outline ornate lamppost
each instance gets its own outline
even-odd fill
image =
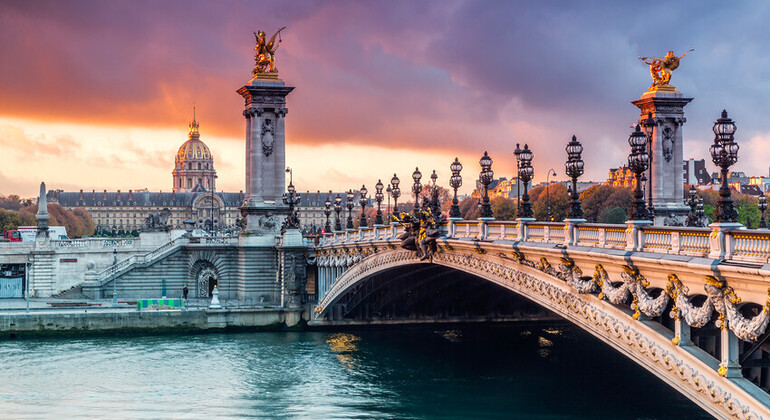
[[[334,210],[336,214],[335,217],[335,226],[334,230],[337,231],[342,231],[341,217],[342,205],[342,199],[338,194],[334,200]]]
[[[703,222],[705,215],[705,213],[703,201],[703,197],[700,197],[698,203],[696,212],[696,216],[698,221],[698,226],[703,226]]]
[[[729,167],[737,161],[739,146],[734,140],[734,134],[736,130],[736,126],[731,118],[729,118],[726,110],[723,110],[720,118],[715,123],[713,129],[715,136],[714,142],[709,149],[714,164],[720,167],[722,184],[719,193],[716,222],[721,223],[732,223],[736,222],[737,212],[734,208],[730,189],[728,183],[728,173]]]
[[[326,200],[324,204],[325,208],[324,209],[324,213],[326,217],[326,220],[324,228],[325,233],[329,233],[331,231],[330,216],[332,212],[331,205],[332,205],[331,196],[332,195],[329,195]]]
[[[347,220],[346,229],[354,229],[354,227],[352,215],[352,211],[355,205],[354,200],[354,193],[350,189],[346,194],[346,200],[347,198],[346,204],[348,211],[348,216]]]
[[[454,194],[450,211],[450,218],[462,218],[462,215],[460,211],[459,204],[457,196],[457,189],[462,186],[462,178],[460,174],[462,169],[462,165],[456,156],[455,161],[450,165],[450,169],[453,175],[450,178],[450,186],[454,189]]]
[[[368,200],[366,196],[368,192],[364,184],[360,191],[359,201],[361,208],[361,214],[359,222],[360,227],[368,227],[365,211],[366,213],[366,206]]]
[[[416,217],[419,213],[419,195],[422,189],[422,186],[420,182],[422,175],[417,166],[415,170],[412,175],[414,183],[412,189],[412,191],[415,196],[415,200],[413,212]]]
[[[386,189],[386,193],[388,201],[387,204],[387,215],[388,213],[387,219],[387,223],[389,226],[392,213],[390,202],[392,195],[392,185],[389,183]]]
[[[391,180],[392,190],[392,195],[394,200],[394,204],[392,213],[397,215],[399,214],[399,210],[397,205],[397,201],[401,194],[400,188],[399,187],[400,181],[395,173]]]
[[[519,177],[521,161],[520,155],[522,151],[520,147],[519,143],[517,143],[516,148],[513,153],[515,156],[517,166],[516,167],[516,175],[517,195],[517,199],[516,203],[517,209],[516,213],[517,217],[521,217],[521,207],[520,203],[521,199],[520,194],[520,177]]]
[[[688,194],[689,198],[685,200],[685,204],[689,206],[690,210],[685,222],[686,226],[690,227],[694,227],[699,225],[699,220],[697,217],[697,210],[698,200],[696,196],[697,193],[695,187],[691,184]]]
[[[759,198],[758,207],[761,213],[760,223],[759,228],[761,229],[765,229],[767,228],[764,214],[767,209],[767,201],[766,197],[763,193]]]
[[[494,175],[493,171],[490,169],[493,162],[486,150],[479,162],[481,167],[481,171],[479,177],[480,181],[484,187],[484,194],[480,203],[481,211],[481,218],[492,218],[493,214],[488,194],[488,187],[492,180]]]
[[[546,191],[546,197],[547,217],[547,221],[553,221],[552,219],[550,201],[550,187],[551,183],[550,182],[550,178],[549,178],[551,174],[556,177],[557,175],[554,169],[549,169],[548,174],[547,172]]]
[[[383,218],[382,216],[381,205],[384,197],[383,192],[383,188],[384,186],[379,178],[375,188],[376,188],[375,199],[377,203],[377,210],[375,218],[375,225],[383,225]]]
[[[431,176],[432,185],[431,204],[431,210],[434,215],[437,216],[441,213],[441,210],[439,202],[439,193],[437,183],[438,175],[434,169]]]
[[[634,204],[632,209],[631,220],[645,220],[649,219],[649,215],[648,210],[645,204],[644,194],[641,188],[641,178],[643,173],[647,170],[649,163],[649,156],[646,150],[647,141],[647,137],[641,130],[638,124],[633,132],[630,136],[628,141],[633,151],[628,155],[628,164],[630,169],[635,173],[636,185],[634,192]]]
[[[533,154],[526,143],[524,149],[518,154],[519,160],[519,179],[524,182],[524,190],[522,198],[520,217],[523,218],[533,218],[533,212],[531,207],[530,198],[528,194],[528,184],[531,180],[534,174],[534,170],[531,164],[533,158]]]
[[[569,219],[582,219],[584,213],[581,204],[577,190],[577,180],[584,172],[584,162],[581,158],[583,147],[574,134],[571,140],[566,147],[568,158],[565,164],[565,173],[572,179],[572,185],[570,191],[570,210]]]
[[[648,203],[648,212],[650,220],[654,220],[654,214],[655,212],[653,200],[653,158],[654,154],[653,147],[653,131],[657,125],[655,121],[652,117],[652,112],[648,112],[648,117],[640,121],[641,127],[647,138],[647,147],[649,159],[649,180],[647,184],[649,187]]]
[[[287,218],[283,226],[282,225],[282,230],[289,229],[300,229],[300,223],[297,211],[295,209],[295,205],[298,205],[300,203],[301,197],[297,194],[292,182],[290,182],[287,188],[288,193],[284,194],[282,198],[283,203],[288,205],[289,209],[289,213]]]

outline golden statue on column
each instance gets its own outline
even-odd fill
[[[277,79],[278,71],[275,65],[275,53],[281,42],[280,32],[287,27],[282,27],[266,42],[266,33],[261,30],[253,33],[256,39],[255,54],[255,66],[252,72],[255,78],[266,79]],[[277,43],[275,38],[278,37]]]
[[[679,67],[680,60],[695,49],[691,49],[678,57],[671,50],[662,58],[656,57],[637,57],[650,66],[650,72],[653,82],[648,91],[674,91],[675,87],[669,84],[672,72]]]

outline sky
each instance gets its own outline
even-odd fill
[[[609,169],[625,162],[629,151],[627,139],[640,111],[629,102],[639,98],[651,83],[648,67],[637,58],[693,49],[673,75],[671,83],[692,101],[685,109],[684,158],[708,158],[708,146],[713,140],[712,125],[724,108],[739,126],[735,137],[741,147],[735,170],[768,177],[770,162],[770,123],[766,104],[770,96],[770,43],[766,23],[770,17],[770,3],[759,1],[682,1],[676,2],[459,0],[385,1],[99,1],[89,0],[53,1],[22,0],[0,2],[0,194],[36,195],[41,180],[49,187],[66,190],[141,189],[171,191],[174,155],[186,138],[194,105],[202,138],[214,155],[218,189],[240,191],[244,184],[244,135],[243,100],[235,91],[251,79],[255,29],[269,34],[286,25],[275,61],[282,80],[296,88],[287,98],[286,136],[287,158],[298,190],[345,190],[388,180],[395,173],[407,181],[416,166],[427,176],[435,169],[443,186],[448,186],[449,166],[456,156],[463,164],[464,192],[469,192],[478,176],[480,157],[488,150],[496,176],[513,177],[515,143],[527,143],[534,152],[535,182],[543,181],[551,167],[564,180],[565,145],[574,133],[583,144],[586,172],[581,180],[605,180]]]

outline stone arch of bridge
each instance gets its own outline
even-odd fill
[[[770,410],[764,402],[766,393],[744,378],[724,378],[717,373],[718,361],[708,361],[709,356],[697,348],[685,348],[672,343],[673,334],[666,331],[653,321],[634,320],[630,309],[613,305],[590,294],[579,294],[561,279],[529,266],[521,265],[511,260],[503,261],[482,254],[478,255],[447,251],[437,254],[432,262],[419,262],[412,251],[391,250],[372,254],[352,265],[336,281],[315,310],[315,320],[323,320],[339,300],[362,282],[379,273],[399,267],[418,264],[438,264],[489,281],[524,297],[557,314],[601,340],[660,378],[688,398],[718,418],[770,418]]]

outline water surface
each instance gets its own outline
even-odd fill
[[[371,418],[448,419],[598,419],[664,419],[711,418],[706,413],[651,374],[587,334],[573,327],[544,331],[539,328],[492,327],[452,328],[401,328],[344,332],[301,332],[50,339],[30,339],[0,342],[0,418],[125,418],[136,419],[181,418],[367,419]]]

